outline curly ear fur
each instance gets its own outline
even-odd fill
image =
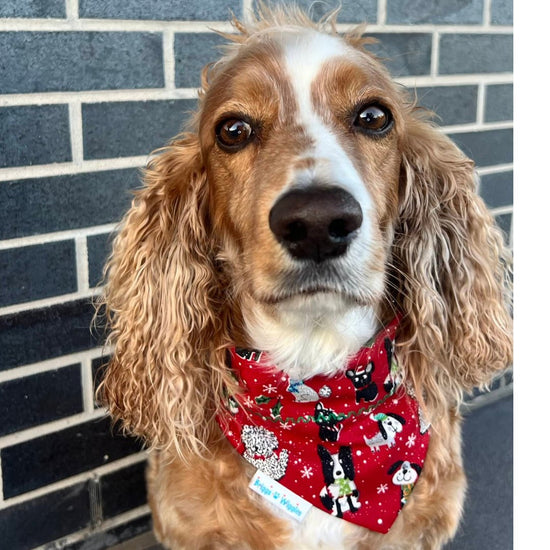
[[[417,395],[437,410],[450,402],[460,402],[463,391],[488,383],[495,372],[510,365],[512,360],[511,321],[509,309],[509,254],[504,246],[502,236],[481,199],[476,193],[473,163],[443,134],[416,112],[408,125],[403,145],[402,172],[400,187],[400,209],[393,247],[392,267],[392,283],[397,289],[398,302],[404,316],[399,339],[401,351],[406,357],[404,365],[412,365],[407,372],[417,391]]]
[[[114,345],[114,352],[98,392],[115,419],[120,419],[125,429],[144,438],[150,446],[158,448],[173,446],[180,452],[186,448],[202,453],[211,435],[212,421],[223,395],[223,386],[232,387],[231,380],[226,379],[224,340],[224,325],[218,279],[209,231],[207,182],[197,138],[190,134],[174,141],[151,161],[145,172],[145,188],[137,192],[131,208],[114,243],[113,252],[106,267],[107,281],[103,303],[110,335],[108,343]]]

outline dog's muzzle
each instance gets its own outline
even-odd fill
[[[352,195],[343,189],[336,187],[311,186],[292,190],[283,195],[272,208],[269,215],[269,226],[278,241],[294,258],[301,260],[312,260],[317,263],[345,254],[362,223],[363,217],[360,205]]]

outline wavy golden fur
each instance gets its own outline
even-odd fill
[[[277,83],[283,101],[262,104],[267,70],[271,84],[282,74],[274,32],[321,29],[336,37],[334,16],[317,25],[296,9],[263,9],[257,19],[248,25],[236,22],[238,34],[226,35],[232,42],[221,60],[204,71],[198,111],[190,130],[156,153],[145,170],[145,187],[138,191],[116,239],[108,265],[103,305],[114,351],[99,391],[112,416],[154,450],[149,471],[149,493],[157,535],[168,548],[221,548],[250,549],[293,548],[289,527],[258,504],[247,492],[249,469],[221,438],[215,419],[228,393],[237,391],[224,359],[229,345],[252,345],[245,319],[271,288],[266,282],[285,260],[260,216],[238,214],[253,207],[264,214],[282,189],[283,171],[307,137],[302,128],[254,145],[263,148],[262,154],[244,151],[230,158],[217,150],[213,130],[218,106],[230,100],[244,67],[251,76],[244,77],[257,108],[255,116],[269,120],[277,106],[293,104],[287,88]],[[342,38],[376,83],[377,94],[394,110],[395,127],[391,138],[343,147],[363,174],[376,174],[378,188],[370,188],[378,215],[373,236],[379,244],[372,261],[384,285],[379,293],[367,289],[357,297],[373,308],[382,323],[399,310],[403,315],[397,350],[404,372],[432,421],[433,435],[423,474],[410,502],[387,536],[350,527],[341,534],[346,548],[437,548],[452,536],[459,521],[465,485],[460,456],[460,419],[457,411],[464,392],[488,383],[495,373],[511,364],[511,324],[508,299],[508,256],[500,233],[475,190],[474,166],[389,77],[374,56],[365,52],[362,32],[356,31]],[[340,97],[350,71],[335,67],[330,98]],[[273,313],[274,306],[263,302],[264,312]],[[367,160],[384,156],[386,163]],[[189,504],[186,494],[195,495]]]

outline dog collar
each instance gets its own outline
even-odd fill
[[[237,347],[230,350],[231,368],[242,392],[227,399],[226,414],[218,415],[218,422],[229,442],[243,457],[260,471],[306,501],[327,513],[378,532],[387,533],[401,509],[405,505],[423,467],[429,442],[429,427],[423,419],[417,401],[402,381],[401,370],[394,355],[395,335],[400,319],[396,318],[350,360],[345,370],[334,376],[316,376],[303,381],[290,379],[288,375],[272,366],[266,353]]]

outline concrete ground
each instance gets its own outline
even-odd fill
[[[463,444],[465,468],[469,483],[464,516],[456,537],[451,543],[445,546],[445,550],[512,550],[513,546],[513,396],[510,395],[476,409],[466,414],[463,427]],[[161,546],[156,544],[152,535],[148,534],[118,546],[116,550],[162,550]]]

